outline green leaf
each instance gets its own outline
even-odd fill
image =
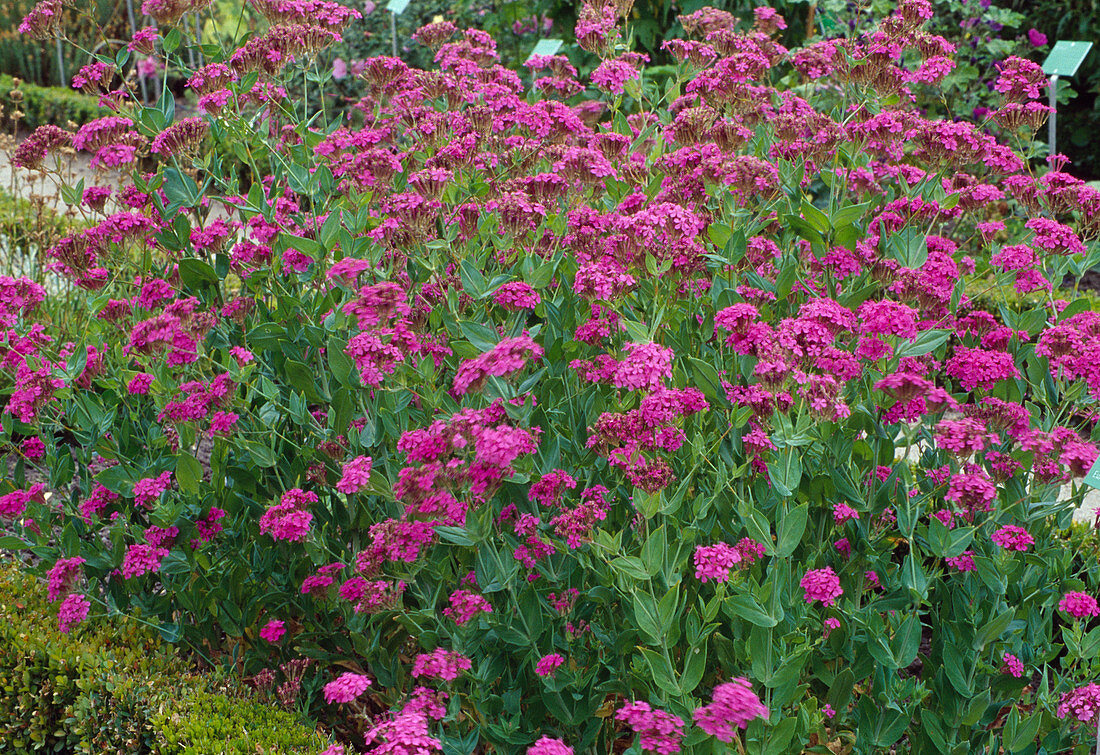
[[[185,258],[179,261],[179,271],[181,279],[184,283],[193,286],[199,286],[204,283],[209,283],[218,284],[219,278],[213,267],[204,261],[194,258]]]
[[[725,394],[718,372],[713,365],[700,359],[692,357],[688,360],[691,365],[696,384],[703,393],[713,401],[723,401]]]
[[[340,385],[350,388],[358,387],[358,381],[353,378],[355,367],[353,360],[346,354],[347,342],[334,336],[328,339],[326,350],[326,359],[333,376]]]
[[[460,264],[460,275],[464,291],[476,299],[481,297],[485,294],[487,286],[485,276],[467,259],[463,259]]]
[[[773,461],[768,464],[769,476],[779,495],[785,497],[791,496],[801,481],[802,476],[801,451],[796,447],[784,447],[775,452]]]
[[[1025,749],[1028,745],[1032,744],[1037,737],[1042,720],[1043,714],[1042,710],[1036,710],[1030,715],[1022,725],[1017,726],[1016,730],[1010,738],[1006,732],[1004,743],[1010,752],[1017,752]]]
[[[443,540],[458,545],[469,547],[476,544],[464,528],[449,526],[438,526],[433,530]]]
[[[851,697],[855,681],[854,674],[850,668],[844,668],[836,677],[830,687],[828,697],[828,703],[838,712],[846,710]]]
[[[181,34],[178,28],[172,28],[162,41],[163,49],[168,54],[173,53],[179,46],[181,42]]]
[[[951,334],[950,330],[928,330],[921,333],[915,338],[910,340],[898,350],[898,357],[913,357],[922,356],[934,350],[947,341]]]
[[[690,648],[686,654],[683,673],[680,682],[684,694],[691,694],[698,686],[705,671],[707,656],[707,646],[705,637],[698,647]]]
[[[243,440],[239,442],[248,452],[256,464],[262,467],[274,467],[277,461],[273,450],[267,446],[254,441]]]
[[[642,324],[635,321],[625,319],[620,321],[625,328],[632,341],[636,343],[647,343],[650,339],[648,330]]]
[[[610,564],[613,569],[620,574],[630,579],[641,581],[649,580],[656,572],[652,574],[648,572],[644,563],[641,559],[631,556],[624,556],[613,559]]]
[[[890,235],[886,243],[887,254],[906,267],[914,269],[921,267],[927,259],[928,253],[925,235],[915,228],[906,227]]]
[[[679,603],[679,586],[677,585],[670,588],[658,603],[657,607],[659,623],[659,627],[662,637],[667,637],[678,616],[677,611]]]
[[[98,482],[109,490],[116,493],[129,493],[132,488],[133,483],[136,479],[129,470],[120,465],[103,470],[94,477]]]
[[[922,631],[921,623],[918,616],[914,614],[909,616],[903,623],[895,635],[892,642],[892,651],[896,665],[901,669],[907,668],[916,659],[919,649]]]
[[[874,744],[880,747],[888,747],[899,740],[912,720],[902,711],[887,709],[880,714],[874,728],[875,733]]]
[[[871,202],[866,202],[860,204],[843,206],[833,212],[831,220],[833,226],[838,229],[853,223],[865,214],[870,207]]]
[[[967,680],[963,654],[950,643],[944,645],[943,654],[943,668],[948,680],[957,692],[968,699],[973,693]]]
[[[994,618],[986,622],[978,631],[975,637],[973,648],[976,650],[980,650],[993,641],[998,640],[1011,623],[1015,615],[1015,609],[1009,608]]]
[[[776,555],[782,558],[789,557],[800,542],[805,531],[808,519],[808,504],[803,504],[790,510],[782,519],[779,525],[778,540]]]
[[[665,527],[661,526],[648,537],[642,549],[641,557],[647,573],[652,577],[661,571],[668,546]]]
[[[167,168],[164,172],[164,178],[163,189],[168,200],[172,204],[187,207],[193,206],[198,200],[199,194],[197,185],[193,179],[175,168]]]
[[[295,389],[302,391],[310,400],[327,400],[320,393],[315,377],[315,373],[310,367],[299,361],[287,359],[285,365],[288,381]]]
[[[822,234],[827,234],[830,229],[830,225],[829,218],[819,209],[804,199],[801,206],[802,216],[811,226]]]
[[[27,543],[17,536],[11,535],[0,536],[0,550],[8,550],[8,551],[25,549],[29,547],[29,543]]]
[[[544,288],[552,281],[556,266],[552,260],[544,263],[534,270],[528,278],[526,282],[533,288],[538,289]]]
[[[182,453],[176,456],[176,465],[175,476],[181,490],[188,493],[194,494],[198,492],[203,478],[203,470],[199,461],[189,453]]]
[[[635,592],[634,597],[635,620],[638,627],[647,638],[650,645],[661,646],[664,640],[664,634],[661,630],[661,622],[656,600],[646,592]]]
[[[756,626],[767,628],[777,626],[778,619],[771,617],[751,595],[743,594],[738,594],[727,598],[723,606],[723,611],[728,615],[740,618]]]
[[[675,679],[674,671],[665,657],[649,649],[641,649],[642,654],[650,668],[653,676],[653,681],[663,690],[669,694],[679,696],[683,694]]]

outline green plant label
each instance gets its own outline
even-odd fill
[[[389,0],[386,7],[391,12],[396,15],[400,15],[405,11],[409,4],[410,0]]]
[[[528,61],[535,56],[547,56],[556,54],[563,44],[563,41],[559,39],[541,39],[535,46],[527,59]]]
[[[1099,456],[1084,479],[1084,483],[1096,489],[1100,489],[1100,458]]]
[[[1082,41],[1058,41],[1043,63],[1043,71],[1048,75],[1054,75],[1070,77],[1075,75],[1079,67],[1091,49],[1093,43]]]

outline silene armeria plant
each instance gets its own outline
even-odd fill
[[[1063,170],[1029,160],[1046,113],[1042,70],[1018,57],[999,65],[1000,105],[982,125],[925,118],[910,105],[952,69],[953,45],[922,30],[933,14],[929,0],[905,0],[868,35],[785,49],[776,41],[785,19],[767,7],[745,21],[709,7],[681,17],[689,38],[666,41],[677,72],[659,91],[630,45],[629,2],[594,1],[578,11],[577,44],[603,60],[586,82],[566,56],[532,57],[521,72],[501,68],[491,36],[437,22],[414,35],[435,54],[432,71],[383,56],[362,62],[367,96],[345,110],[314,92],[315,112],[287,93],[326,88],[332,46],[356,11],[325,0],[249,0],[268,22],[233,50],[195,43],[178,23],[208,0],[146,0],[141,11],[157,21],[113,57],[98,56],[77,78],[114,112],[75,131],[43,125],[19,145],[12,162],[52,177],[65,150],[88,153],[102,181],[57,187],[85,220],[48,251],[53,280],[2,279],[3,438],[12,471],[0,500],[1,543],[42,571],[62,628],[74,632],[88,615],[130,613],[206,661],[259,677],[340,733],[340,752],[675,753],[886,752],[1085,752],[1097,735],[1100,568],[1065,547],[1064,535],[1096,455],[1100,313],[1055,295],[1063,279],[1100,263],[1100,193]],[[186,73],[194,114],[177,118],[170,93],[144,107],[123,72],[133,50]],[[1045,297],[1033,310],[977,309],[963,289],[973,279]],[[48,317],[55,288],[82,300],[87,317],[63,332]],[[20,30],[51,40],[65,0],[44,0]]]

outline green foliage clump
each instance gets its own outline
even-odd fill
[[[200,688],[154,715],[153,722],[164,739],[163,752],[181,753],[185,755],[200,755],[213,752],[246,755],[261,753],[316,752],[326,747],[327,743],[322,736],[302,726],[296,717],[288,711],[277,709],[237,690],[214,691]]]
[[[133,621],[87,621],[67,635],[60,632],[41,585],[10,564],[0,566],[0,741],[16,753],[45,752],[86,753],[200,753],[319,752],[328,742],[289,712],[279,710],[238,688],[225,695],[210,678],[189,674],[185,663],[167,646]]]
[[[99,107],[97,98],[62,87],[46,87],[24,82],[18,82],[9,75],[0,75],[0,103],[6,116],[11,117],[16,110],[24,114],[18,119],[21,126],[30,130],[46,124],[55,124],[63,127],[70,122],[80,125],[108,114],[109,110]]]
[[[0,6],[0,74],[8,74],[45,86],[65,86],[80,67],[92,61],[88,52],[101,52],[104,46],[113,49],[124,35],[128,35],[129,27],[125,6],[118,0],[94,0],[62,9],[62,20],[76,46],[65,45],[59,49],[53,44],[45,45],[32,37],[19,33],[18,28],[24,18],[36,4],[36,0],[5,0]]]

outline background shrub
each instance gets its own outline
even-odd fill
[[[133,620],[96,620],[67,635],[58,631],[56,617],[45,602],[41,584],[22,573],[12,562],[0,563],[0,691],[0,739],[12,752],[123,753],[235,753],[318,752],[327,745],[324,738],[302,725],[299,718],[237,685],[227,686],[210,677],[195,676],[173,651]]]

